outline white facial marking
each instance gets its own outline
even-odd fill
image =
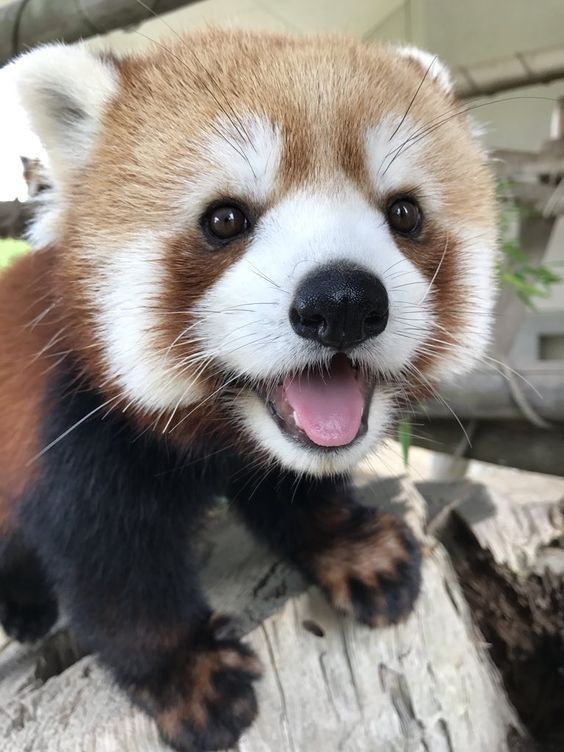
[[[244,199],[259,205],[269,199],[274,188],[278,174],[283,147],[280,129],[265,118],[257,115],[240,115],[234,123],[223,117],[214,122],[203,136],[199,151],[206,163],[206,169],[191,177],[183,187],[178,202],[183,221],[198,217],[211,197],[218,195]]]
[[[417,187],[422,202],[432,211],[439,208],[442,196],[441,189],[433,175],[423,166],[425,157],[428,157],[426,140],[423,136],[425,126],[409,117],[402,118],[398,115],[384,117],[378,125],[368,129],[365,135],[365,146],[368,170],[374,190],[379,194],[388,197],[397,192]]]
[[[210,135],[206,150],[212,162],[220,172],[220,178],[225,191],[234,195],[241,195],[258,203],[264,202],[269,198],[278,174],[282,150],[282,140],[280,130],[265,118],[250,114],[238,117],[235,123],[221,119],[216,125],[215,131]]]
[[[288,315],[295,292],[302,279],[317,267],[332,262],[344,261],[360,265],[380,278],[387,289],[390,305],[388,328],[369,347],[370,364],[382,371],[397,372],[418,348],[416,339],[401,337],[407,320],[412,319],[415,330],[428,330],[432,321],[432,308],[428,300],[414,312],[428,285],[422,274],[401,252],[393,239],[382,214],[371,207],[361,194],[350,185],[337,193],[296,193],[287,197],[261,218],[253,241],[242,258],[229,268],[207,292],[196,309],[201,321],[199,328],[201,338],[213,348],[220,332],[225,343],[216,352],[227,365],[250,377],[266,378],[307,366],[314,355],[317,360],[323,357],[322,348],[297,336],[290,327]],[[362,344],[354,354],[360,356],[365,352]],[[231,350],[236,335],[239,345]]]
[[[359,265],[381,279],[388,292],[390,308],[388,326],[379,337],[362,344],[351,352],[352,357],[376,371],[390,375],[398,374],[413,357],[432,329],[433,319],[430,296],[422,300],[429,285],[419,270],[399,250],[381,213],[374,209],[358,191],[343,180],[340,190],[297,192],[288,196],[262,217],[255,231],[255,237],[243,257],[230,267],[206,293],[195,311],[200,321],[197,331],[206,349],[229,369],[255,380],[278,379],[282,374],[329,360],[331,352],[317,344],[299,337],[290,326],[289,312],[296,289],[304,277],[321,265],[342,261]],[[275,456],[293,467],[314,472],[316,467],[343,469],[359,459],[372,441],[381,436],[390,419],[384,416],[392,399],[380,391],[375,393],[366,436],[349,448],[325,454],[310,452],[282,435],[261,400],[250,395],[236,407],[245,411],[244,424]]]
[[[202,397],[202,390],[190,375],[191,371],[183,375],[178,367],[178,359],[173,359],[165,344],[155,342],[160,330],[159,310],[162,306],[163,278],[163,239],[146,232],[128,243],[114,247],[107,257],[102,273],[92,285],[90,293],[96,301],[99,314],[98,334],[104,345],[107,361],[108,376],[117,382],[123,392],[135,405],[151,410],[160,410],[188,405]]]
[[[460,267],[460,279],[464,290],[463,301],[458,312],[462,323],[453,334],[456,343],[434,363],[429,375],[434,379],[447,379],[463,373],[474,367],[489,345],[493,322],[492,315],[497,292],[495,268],[496,260],[496,231],[477,227],[458,228],[457,234],[458,248],[458,263]],[[447,333],[439,327],[435,335],[438,340],[445,340]]]

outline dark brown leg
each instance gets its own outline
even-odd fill
[[[277,551],[291,560],[314,582],[319,585],[336,608],[351,614],[370,627],[398,623],[410,614],[420,589],[420,547],[408,526],[398,517],[362,505],[355,499],[354,490],[346,479],[327,480],[297,479],[289,473],[266,481],[246,496],[244,484],[232,489],[236,505],[249,527]]]

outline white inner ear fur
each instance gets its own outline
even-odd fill
[[[27,53],[13,63],[12,68],[18,94],[33,128],[46,150],[53,176],[56,184],[64,183],[68,175],[87,160],[93,143],[98,133],[104,111],[111,98],[116,95],[119,84],[119,75],[115,67],[81,45],[71,46],[59,44],[50,44]]]
[[[414,46],[403,46],[395,49],[401,57],[407,58],[417,63],[421,69],[423,76],[426,72],[428,79],[436,82],[446,94],[452,94],[454,88],[451,76],[447,67],[436,56],[429,52],[420,49]]]

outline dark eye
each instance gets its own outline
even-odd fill
[[[248,231],[250,227],[250,223],[245,213],[238,206],[226,204],[213,207],[207,212],[203,219],[203,225],[205,230],[212,240],[227,241],[234,239]]]
[[[387,212],[387,218],[391,229],[401,234],[413,236],[417,234],[421,228],[422,220],[422,213],[417,203],[412,199],[402,198],[394,200],[388,207]]]

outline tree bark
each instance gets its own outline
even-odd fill
[[[423,590],[415,611],[406,624],[385,630],[369,630],[334,612],[315,588],[307,588],[298,573],[257,547],[238,524],[219,513],[204,541],[205,582],[215,604],[242,615],[249,633],[248,637],[266,665],[265,677],[259,686],[260,718],[237,746],[238,752],[369,752],[446,752],[511,752],[524,734],[482,640],[474,625],[455,573],[443,545],[427,538]],[[0,720],[0,735],[5,752],[119,752],[165,752],[151,721],[127,702],[92,656],[78,659],[66,635],[59,633],[35,650],[8,643],[0,654],[0,701],[4,711]],[[421,495],[406,479],[371,482],[363,491],[366,501],[402,512],[423,536],[425,504]]]
[[[561,752],[564,748],[564,664],[564,499],[557,501],[542,496],[542,481],[537,477],[529,487],[532,496],[524,504],[494,489],[467,481],[419,484],[420,489],[432,505],[442,510],[432,525],[447,548],[475,622],[489,647],[489,653],[501,672],[506,692],[535,741],[534,752]],[[519,494],[527,491],[527,483]]]

